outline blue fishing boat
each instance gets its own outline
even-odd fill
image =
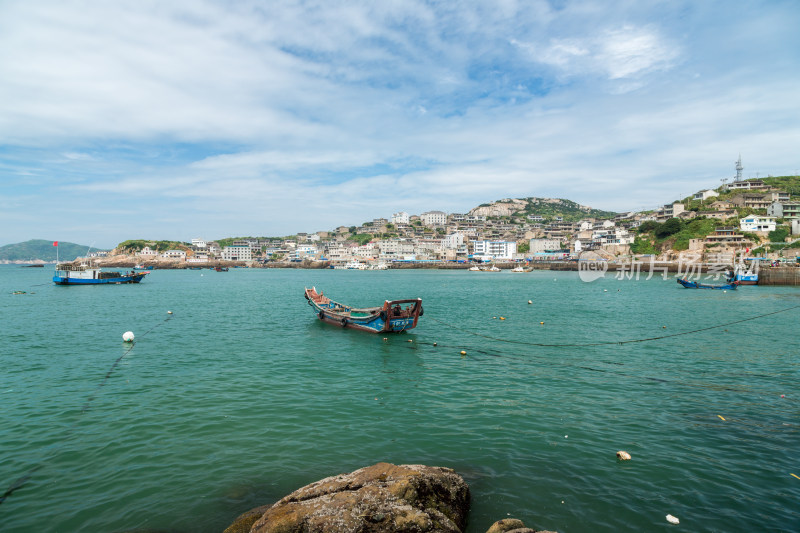
[[[678,278],[677,283],[681,284],[684,288],[705,289],[715,289],[734,290],[738,288],[739,282],[735,281],[717,285],[711,284],[705,284],[694,281],[690,281],[686,279]]]
[[[55,274],[53,278],[53,282],[58,285],[85,285],[116,284],[139,283],[149,272],[140,272],[132,271],[123,273],[119,272],[104,271],[98,267],[84,263],[76,265],[70,263],[56,264]]]
[[[423,315],[422,299],[386,300],[381,306],[366,308],[356,308],[333,301],[313,288],[305,290],[305,297],[319,319],[327,323],[347,328],[376,333],[397,333],[413,329],[417,324],[419,317]]]

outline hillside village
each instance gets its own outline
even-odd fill
[[[738,179],[715,190],[707,189],[653,211],[618,213],[604,212],[566,200],[537,198],[505,199],[477,207],[466,213],[425,212],[418,215],[400,212],[350,227],[341,226],[333,230],[299,234],[285,238],[235,238],[216,241],[193,239],[191,244],[147,241],[125,241],[108,255],[135,256],[136,263],[169,262],[177,265],[200,266],[216,260],[251,264],[327,262],[332,266],[359,268],[403,262],[468,262],[549,261],[573,258],[584,251],[591,250],[608,259],[646,254],[669,260],[681,259],[686,253],[714,261],[742,252],[767,254],[790,246],[800,235],[800,181],[795,177],[757,179]]]

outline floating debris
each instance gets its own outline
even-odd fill
[[[721,420],[726,421],[726,420],[723,416],[719,415],[717,415]]]
[[[678,518],[670,514],[669,513],[666,517],[667,521],[671,523],[672,524],[679,524],[680,522]]]
[[[631,456],[628,452],[624,451],[620,451],[616,452],[617,459],[628,461],[626,460],[631,460]]]

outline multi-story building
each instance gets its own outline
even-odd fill
[[[431,211],[420,214],[420,218],[423,224],[427,226],[432,226],[445,225],[447,222],[447,216],[445,212],[439,211]]]
[[[800,219],[800,202],[790,202],[775,202],[767,208],[767,215],[779,218],[783,218],[792,220],[796,219]]]
[[[740,228],[742,231],[768,232],[776,230],[776,221],[774,217],[765,217],[756,215],[752,215],[747,217],[740,219]]]
[[[391,220],[393,224],[409,224],[409,213],[401,211],[393,214]]]
[[[530,250],[530,254],[549,252],[562,249],[562,241],[558,239],[535,238],[529,240]]]
[[[249,243],[247,244],[236,244],[227,246],[222,250],[221,255],[222,259],[229,261],[248,261],[252,260],[252,251]]]
[[[174,250],[167,250],[160,255],[165,259],[184,261],[186,260],[186,251],[182,250],[172,249]]]
[[[473,242],[473,257],[484,259],[499,259],[512,260],[517,250],[517,246],[516,242],[506,241],[501,241],[481,240]]]

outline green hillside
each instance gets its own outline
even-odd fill
[[[527,205],[522,211],[518,211],[515,215],[537,215],[542,216],[547,219],[552,219],[558,216],[563,217],[564,221],[574,222],[586,218],[613,218],[617,213],[587,207],[570,200],[564,199],[550,199],[534,197],[530,197],[520,199],[525,201]]]
[[[53,246],[53,241],[45,240],[30,240],[21,243],[11,244],[0,247],[0,261],[40,261],[51,262],[55,261],[58,253],[58,259],[62,261],[72,261],[78,257],[85,256],[90,250],[89,246],[66,242],[59,242],[58,247]],[[99,251],[95,249],[92,251]]]

